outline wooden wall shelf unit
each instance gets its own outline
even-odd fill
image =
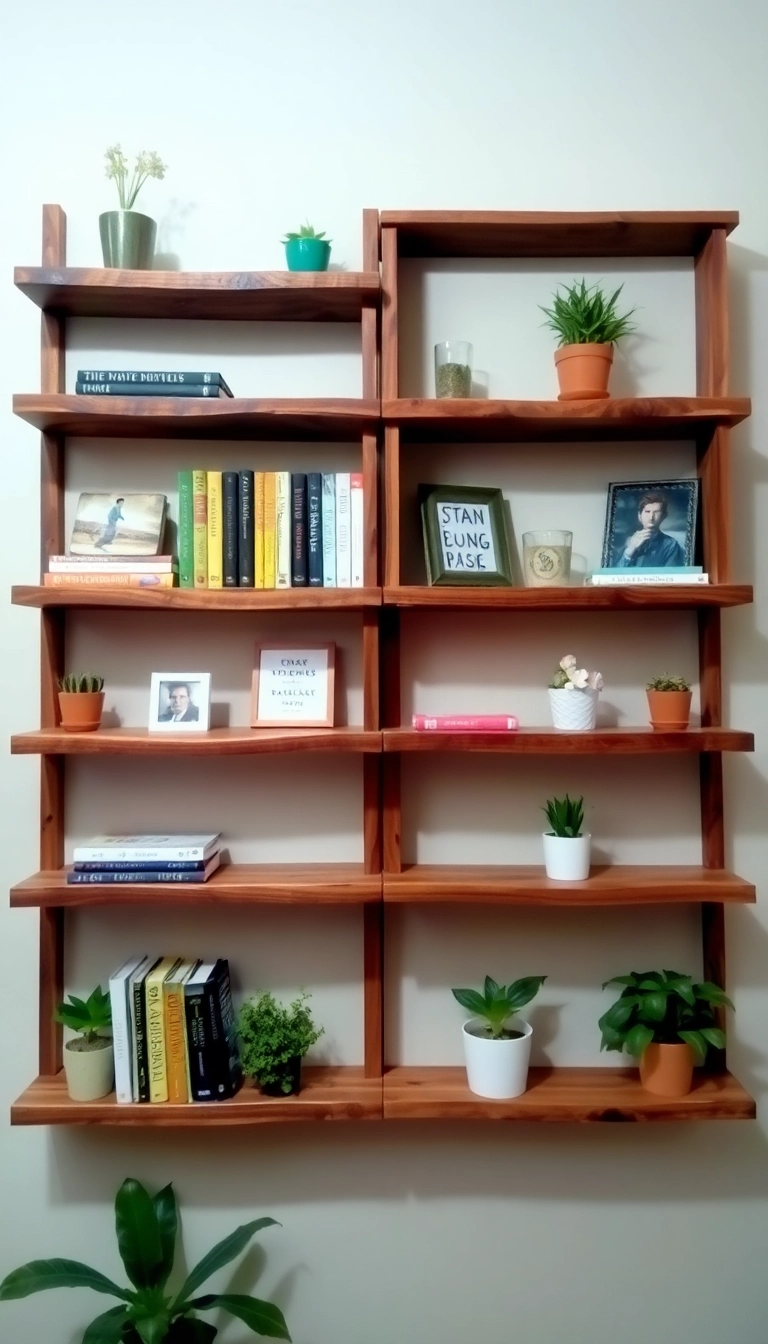
[[[391,904],[538,906],[651,906],[700,903],[705,974],[725,984],[724,905],[754,902],[755,887],[724,868],[722,752],[752,750],[753,734],[722,727],[719,608],[752,602],[752,588],[731,582],[727,509],[729,432],[751,412],[748,399],[729,396],[725,238],[739,220],[735,213],[579,213],[363,212],[364,272],[293,275],[283,272],[206,274],[67,269],[64,216],[59,207],[45,206],[42,267],[16,269],[16,286],[42,309],[41,391],[14,398],[14,411],[42,433],[42,561],[64,550],[63,493],[67,436],[127,438],[136,446],[159,438],[343,440],[360,444],[366,507],[365,589],[273,592],[46,588],[42,583],[13,589],[14,604],[41,609],[41,728],[12,738],[13,753],[41,755],[41,870],[12,888],[11,905],[40,909],[39,1076],[12,1106],[11,1123],[152,1126],[233,1125],[304,1120],[453,1119],[595,1122],[750,1118],[755,1104],[724,1068],[698,1078],[691,1096],[671,1102],[644,1093],[634,1071],[606,1068],[533,1069],[526,1094],[510,1102],[488,1102],[468,1092],[463,1068],[387,1067],[383,1041],[383,919]],[[51,1020],[53,1005],[62,997],[65,911],[109,904],[136,906],[359,905],[363,925],[364,1059],[361,1066],[309,1069],[300,1096],[274,1100],[246,1087],[230,1103],[118,1107],[113,1097],[87,1104],[70,1102],[61,1071],[61,1033]],[[500,442],[519,454],[525,442],[622,442],[647,439],[695,441],[703,492],[703,541],[710,586],[627,589],[455,589],[402,584],[400,572],[400,455],[428,442]],[[697,395],[568,405],[539,401],[442,401],[400,398],[398,371],[398,259],[402,257],[692,256],[695,265]],[[401,724],[399,612],[406,608],[516,612],[696,610],[700,634],[701,726],[679,734],[630,727],[577,735],[531,727],[509,737],[414,732]],[[256,730],[234,727],[176,739],[129,727],[71,736],[58,727],[56,683],[63,661],[67,613],[82,607],[190,612],[349,611],[359,617],[363,652],[363,724],[329,730]],[[206,885],[68,886],[64,858],[65,755],[205,756],[324,751],[361,755],[363,862],[358,864],[223,864]],[[413,752],[623,755],[693,751],[700,757],[702,850],[701,866],[595,866],[584,884],[552,883],[539,868],[405,864],[401,852],[400,762]],[[69,316],[359,322],[363,373],[360,399],[182,402],[177,399],[91,398],[64,394],[65,321]],[[383,573],[379,566],[378,480],[383,475]]]

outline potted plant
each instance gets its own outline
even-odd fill
[[[219,1330],[196,1317],[198,1312],[223,1311],[240,1320],[255,1334],[291,1341],[282,1311],[273,1304],[242,1293],[198,1293],[199,1288],[215,1272],[231,1263],[248,1245],[256,1233],[267,1227],[280,1225],[271,1217],[263,1217],[242,1225],[211,1249],[188,1275],[178,1292],[168,1295],[165,1290],[174,1264],[178,1219],[176,1199],[170,1183],[152,1197],[138,1181],[129,1177],[120,1186],[115,1201],[115,1222],[118,1250],[131,1286],[122,1288],[98,1271],[78,1261],[58,1257],[30,1262],[7,1275],[0,1285],[0,1301],[16,1300],[53,1287],[89,1288],[117,1298],[120,1304],[101,1314],[88,1326],[83,1337],[90,1344],[212,1344]]]
[[[711,982],[693,983],[690,976],[671,971],[652,971],[614,977],[604,983],[603,988],[618,985],[623,986],[621,996],[598,1021],[602,1033],[601,1048],[620,1052],[624,1049],[639,1059],[640,1076],[643,1087],[654,1094],[673,1097],[685,1095],[691,1090],[694,1062],[702,1063],[709,1048],[724,1049],[725,1034],[717,1025],[714,1009],[721,1006],[734,1007],[723,990]]]
[[[64,1069],[69,1097],[75,1101],[93,1101],[111,1093],[114,1083],[114,1064],[112,1034],[104,1034],[112,1025],[110,998],[98,985],[85,1001],[72,995],[58,1006],[54,1014],[54,1020],[76,1032],[76,1036],[65,1043],[63,1054]]]
[[[566,794],[564,799],[553,798],[548,800],[544,809],[551,829],[543,834],[545,867],[547,877],[561,881],[580,881],[588,879],[590,866],[591,833],[581,834],[584,814],[583,797],[573,800]]]
[[[316,232],[312,226],[307,223],[297,232],[288,232],[283,240],[285,247],[288,270],[295,272],[315,272],[327,270],[330,258],[332,240],[325,240],[325,232]]]
[[[650,681],[647,685],[647,694],[651,724],[655,729],[682,730],[687,728],[689,724],[692,694],[689,682],[683,676],[669,676],[665,674]]]
[[[584,278],[580,282],[574,281],[573,285],[558,287],[566,293],[554,292],[552,308],[541,307],[547,318],[546,325],[557,334],[559,347],[554,354],[560,389],[558,400],[605,398],[609,396],[608,387],[614,344],[636,328],[630,320],[635,308],[620,316],[615,310],[623,285],[608,297],[598,283],[588,287]]]
[[[140,190],[148,178],[164,179],[166,167],[155,152],[143,151],[138,155],[133,172],[129,179],[128,161],[119,144],[107,149],[105,156],[107,161],[106,176],[116,182],[120,208],[99,215],[99,227],[105,267],[123,269],[150,269],[153,261],[157,227],[154,220],[132,209]]]
[[[577,667],[576,659],[571,653],[561,659],[548,688],[548,692],[554,728],[566,731],[586,731],[595,727],[599,691],[603,688],[604,682],[600,673]]]
[[[304,991],[287,1006],[278,1003],[270,991],[262,991],[242,1005],[238,1018],[238,1033],[241,1059],[244,1073],[255,1080],[266,1095],[283,1096],[300,1092],[301,1062],[308,1050],[324,1034],[324,1028],[315,1026],[309,1009],[306,1005],[310,995]]]
[[[506,986],[497,984],[492,978],[486,976],[482,993],[472,989],[452,989],[453,997],[474,1016],[463,1024],[462,1033],[469,1090],[477,1095],[494,1099],[512,1098],[525,1093],[531,1045],[532,1026],[515,1015],[536,996],[546,977],[536,976],[520,979]]]
[[[85,674],[68,674],[58,679],[58,696],[62,729],[71,732],[80,732],[93,731],[99,729],[104,699],[104,677]]]

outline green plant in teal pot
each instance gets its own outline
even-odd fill
[[[318,272],[327,270],[331,252],[331,240],[325,240],[325,232],[316,232],[312,226],[307,223],[297,232],[288,232],[283,240],[285,247],[288,270],[296,272]]]

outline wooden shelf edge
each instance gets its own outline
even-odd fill
[[[44,609],[54,607],[114,607],[150,610],[227,611],[333,611],[360,610],[382,606],[382,591],[379,587],[346,589],[305,588],[276,590],[236,589],[202,590],[172,588],[140,589],[80,585],[49,587],[42,585],[14,585],[11,591],[12,604],[23,607]]]
[[[587,881],[572,883],[547,879],[542,867],[527,866],[489,867],[481,866],[409,865],[399,874],[383,873],[383,900],[391,904],[469,904],[496,903],[506,905],[567,906],[572,907],[662,905],[685,903],[755,903],[757,894],[754,885],[728,871],[707,869],[699,866],[675,866],[593,865]]]
[[[754,750],[754,734],[740,730],[717,728],[691,728],[681,731],[660,731],[649,727],[603,728],[571,733],[542,727],[521,728],[515,732],[501,733],[422,731],[403,727],[383,729],[383,752],[460,752],[467,751],[516,754],[568,755],[686,753],[737,751],[750,752]]]
[[[549,589],[461,587],[414,585],[387,586],[383,587],[383,605],[401,608],[445,608],[457,610],[488,610],[569,611],[575,608],[588,610],[687,609],[747,605],[753,602],[753,586],[744,584],[710,584],[706,585],[631,585],[567,587]]]
[[[69,733],[59,729],[45,729],[11,736],[11,753],[19,755],[96,755],[195,756],[317,752],[352,753],[379,753],[381,749],[381,732],[355,727],[321,729],[252,729],[246,728],[212,729],[207,733],[173,734],[134,728],[105,728],[85,733]]]
[[[38,872],[11,888],[10,905],[14,908],[47,907],[60,908],[96,905],[144,905],[173,904],[185,908],[190,904],[288,904],[355,905],[381,902],[381,873],[364,874],[362,864],[293,864],[224,864],[204,883],[68,884],[65,876],[70,869]]]
[[[424,397],[384,399],[380,411],[385,422],[405,427],[427,424],[464,423],[468,435],[482,433],[484,428],[496,422],[518,438],[518,429],[535,432],[537,427],[561,428],[564,434],[570,429],[582,427],[616,432],[619,438],[625,428],[664,430],[665,423],[678,432],[687,426],[692,436],[704,425],[736,426],[752,414],[751,398],[747,397],[662,396],[658,397],[614,398],[568,402],[547,399],[433,398]]]

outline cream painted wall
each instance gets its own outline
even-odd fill
[[[735,392],[753,395],[754,418],[734,436],[735,577],[756,582],[756,606],[724,615],[728,722],[757,730],[757,755],[726,762],[730,862],[761,891],[759,906],[728,912],[729,982],[736,1000],[729,1063],[764,1106],[767,937],[763,880],[766,852],[766,403],[762,354],[768,342],[768,201],[765,184],[767,10],[755,0],[646,0],[645,4],[438,0],[276,5],[247,3],[105,6],[35,0],[4,13],[0,65],[4,182],[0,212],[0,332],[5,498],[1,569],[5,589],[37,573],[37,440],[10,412],[10,393],[37,387],[37,312],[11,287],[11,265],[38,261],[41,202],[58,200],[68,213],[70,263],[99,264],[96,214],[113,203],[100,160],[107,143],[156,148],[171,166],[166,182],[147,186],[141,205],[160,220],[160,249],[185,270],[281,267],[280,234],[307,216],[334,238],[333,261],[359,267],[361,208],[740,209],[743,221],[730,246]],[[280,1301],[297,1344],[462,1344],[474,1338],[549,1343],[765,1344],[768,1315],[768,1145],[763,1123],[585,1129],[451,1125],[289,1127],[220,1133],[0,1130],[0,1274],[31,1256],[69,1253],[117,1274],[109,1204],[123,1175],[174,1183],[184,1207],[184,1251],[189,1260],[254,1211],[281,1219],[238,1281]],[[539,1057],[595,1063],[599,981],[637,960],[698,966],[695,914],[398,912],[389,929],[389,1054],[403,1060],[457,1061],[459,1015],[446,987],[483,974],[550,973],[537,1015]],[[692,762],[535,762],[522,768],[480,757],[444,770],[425,760],[407,764],[406,849],[424,860],[536,858],[539,801],[557,786],[585,790],[599,849],[624,860],[696,860],[696,779]],[[68,839],[151,816],[204,826],[220,801],[234,857],[356,858],[360,848],[357,763],[242,762],[184,770],[81,761],[71,770]],[[510,695],[530,721],[543,714],[541,689],[551,663],[569,646],[607,675],[603,711],[617,722],[637,719],[645,677],[663,661],[693,667],[696,637],[691,617],[496,620],[444,615],[404,621],[406,708],[505,708]],[[239,919],[91,912],[71,921],[68,987],[86,987],[141,942],[229,954],[243,987],[262,976],[281,990],[307,982],[327,1031],[325,1058],[360,1059],[359,923],[354,915],[292,911]],[[404,380],[429,385],[429,346],[447,334],[470,338],[493,394],[548,395],[550,347],[536,308],[560,273],[540,267],[410,266],[411,342]],[[100,352],[188,365],[210,356],[240,393],[355,395],[360,353],[349,333],[305,328],[73,323],[74,367]],[[593,564],[607,480],[694,470],[689,446],[531,451],[522,463],[495,446],[461,462],[454,449],[426,449],[407,481],[443,477],[502,484],[516,525],[574,525],[576,549]],[[255,625],[231,618],[156,620],[136,615],[75,620],[69,654],[106,670],[117,712],[137,721],[150,671],[170,655],[210,660],[221,701],[242,717]],[[664,263],[622,273],[644,328],[617,373],[621,386],[647,392],[692,389],[690,271]],[[36,1071],[36,913],[1,911],[0,954],[3,1036],[0,1115]],[[171,490],[184,447],[70,444],[68,492],[120,483]],[[2,759],[2,889],[36,869],[37,762]],[[4,663],[3,738],[36,723],[38,620],[5,603],[0,610]],[[101,1300],[62,1293],[2,1307],[0,1344],[27,1338],[74,1344]],[[359,641],[348,617],[319,624],[347,650],[347,712],[359,706]],[[342,470],[349,450],[294,447],[289,467],[313,455]],[[209,465],[241,461],[243,446],[199,445]],[[297,841],[292,814],[312,808]],[[411,565],[419,567],[417,535],[410,521]]]

